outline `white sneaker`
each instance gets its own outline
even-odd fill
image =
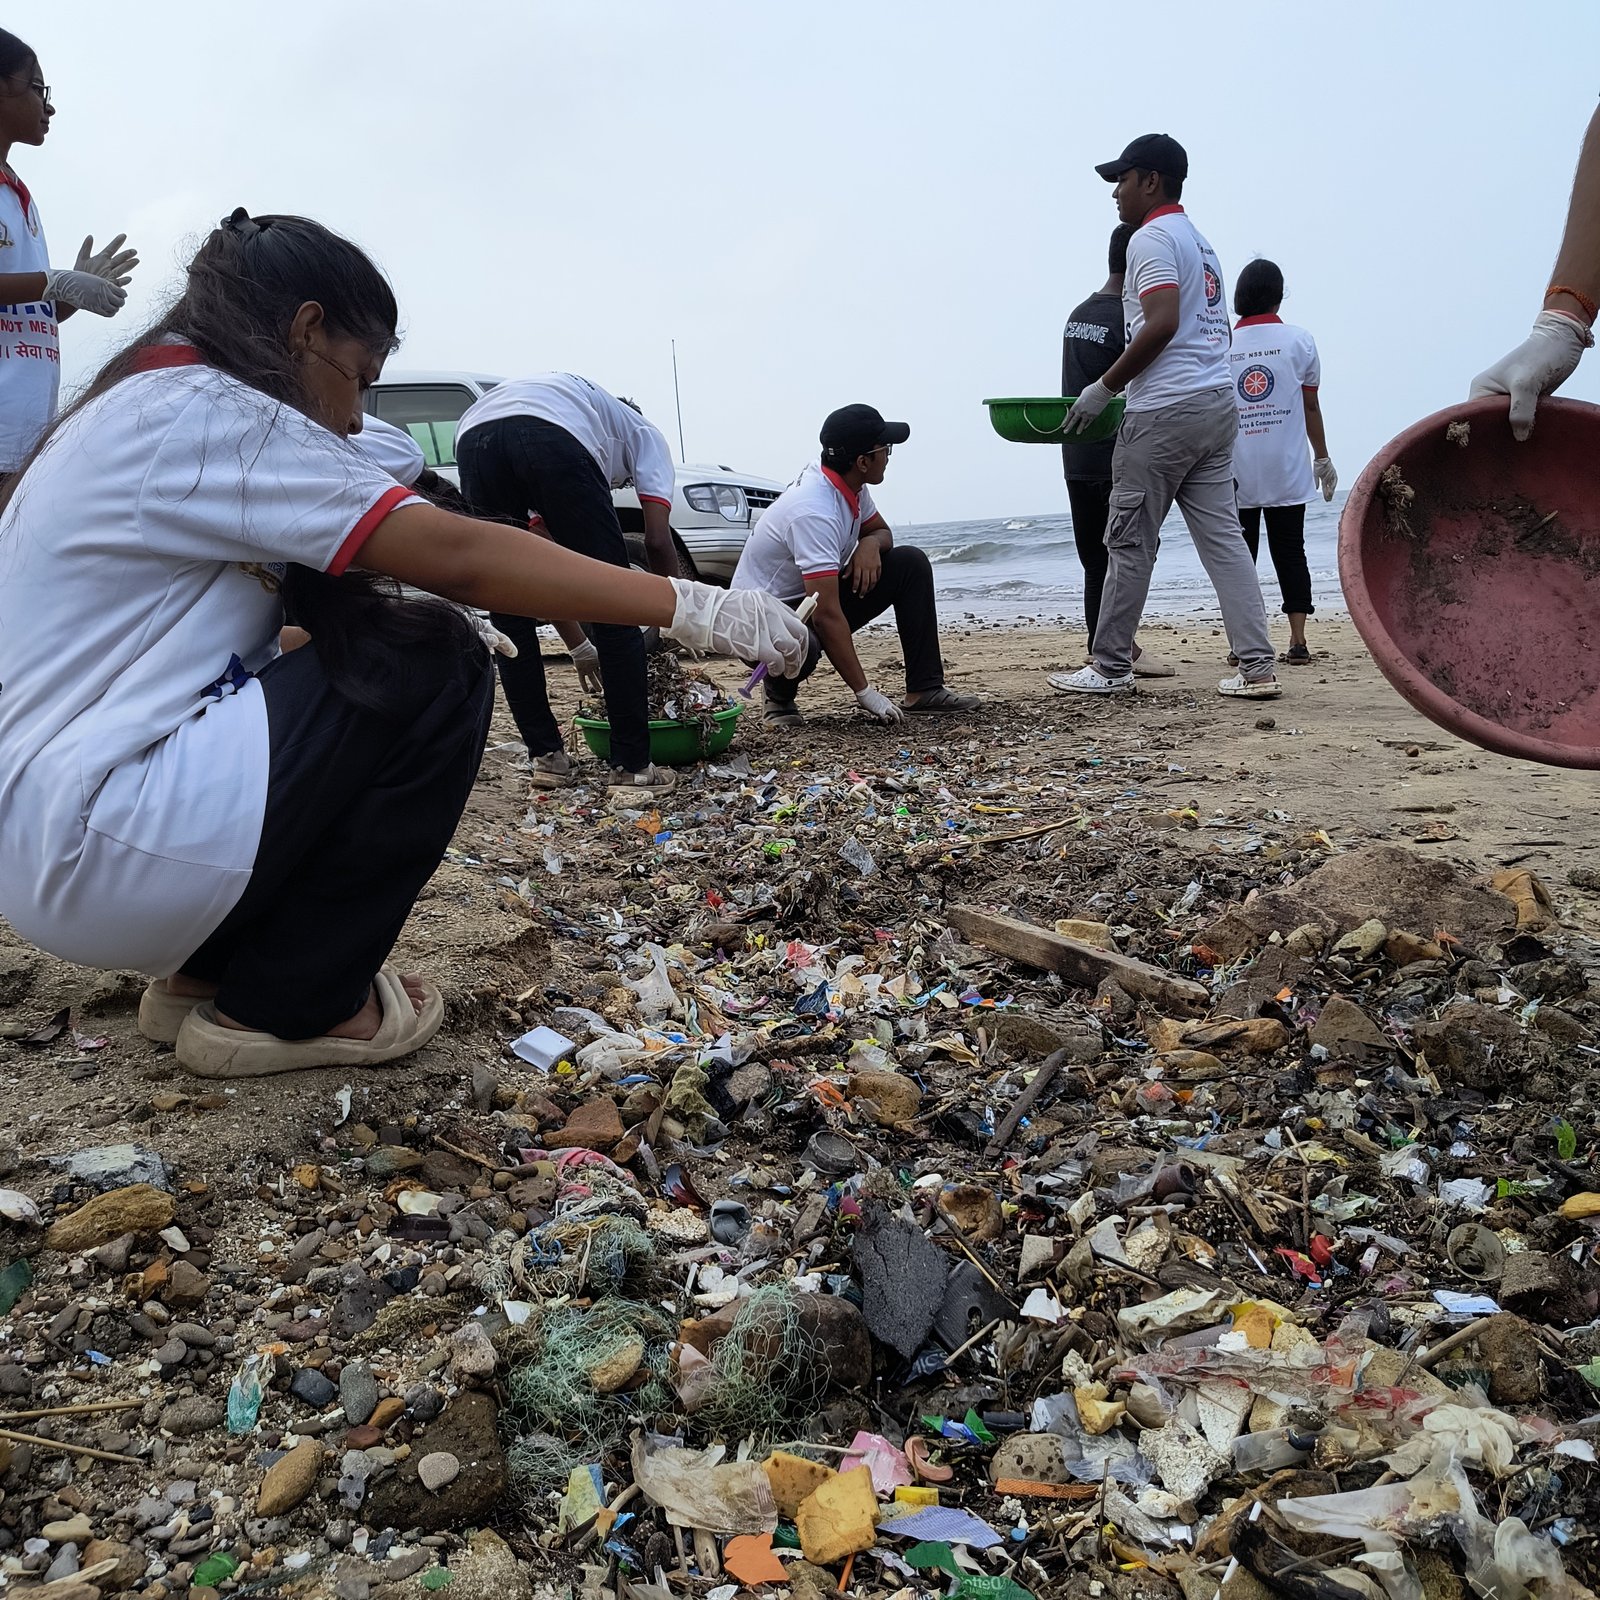
[[[1072,674],[1051,674],[1048,680],[1050,686],[1062,692],[1105,696],[1136,693],[1136,682],[1131,672],[1119,678],[1109,678],[1091,664]]]
[[[1242,672],[1233,677],[1219,682],[1218,691],[1222,696],[1252,699],[1271,699],[1281,697],[1282,686],[1275,677],[1257,681],[1247,680]]]

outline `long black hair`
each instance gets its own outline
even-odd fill
[[[1262,315],[1275,311],[1284,298],[1285,289],[1282,271],[1273,261],[1258,257],[1247,263],[1236,280],[1234,295],[1234,313],[1241,317]]]
[[[356,340],[378,355],[397,345],[398,308],[392,289],[373,261],[359,247],[311,219],[288,215],[251,216],[240,207],[210,233],[190,263],[183,293],[165,314],[107,362],[83,392],[53,421],[0,496],[0,512],[25,481],[27,467],[69,419],[137,369],[147,348],[181,339],[193,345],[205,361],[282,405],[311,412],[301,367],[288,342],[289,326],[302,303],[319,303],[330,331]],[[307,632],[333,686],[353,701],[376,710],[396,713],[409,702],[406,657],[416,647],[481,648],[471,625],[455,607],[437,599],[406,597],[394,579],[354,570],[337,577],[291,563],[281,589],[286,613]]]
[[[37,63],[37,53],[17,36],[0,28],[0,79],[8,80],[24,70],[31,70]]]

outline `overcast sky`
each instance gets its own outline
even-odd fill
[[[390,366],[464,368],[510,376],[550,368],[576,371],[638,400],[676,443],[669,340],[677,339],[688,455],[787,480],[812,453],[823,414],[859,399],[913,425],[879,498],[892,523],[1064,511],[1057,451],[1002,443],[989,429],[981,399],[1058,389],[1060,328],[1073,304],[1100,285],[1114,208],[1093,167],[1142,131],[1169,131],[1191,154],[1185,204],[1232,277],[1253,254],[1275,258],[1290,285],[1285,317],[1311,328],[1322,350],[1329,445],[1346,486],[1386,437],[1464,394],[1472,375],[1524,335],[1548,279],[1580,137],[1600,90],[1600,8],[1593,0],[1344,0],[1337,6],[1143,0],[1135,5],[907,0],[714,3],[710,0],[330,0],[128,6],[35,7],[22,32],[38,52],[59,113],[44,149],[16,148],[13,162],[37,195],[56,262],[69,265],[80,236],[126,230],[145,258],[126,311],[111,325],[80,315],[62,330],[67,381],[80,380],[164,301],[197,237],[233,207],[308,213],[355,238],[382,262],[403,305],[405,344]],[[1600,399],[1600,356],[1591,354],[1567,393]]]

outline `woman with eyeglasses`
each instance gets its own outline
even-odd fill
[[[97,253],[92,238],[85,239],[72,269],[52,269],[36,204],[26,183],[14,172],[9,158],[14,144],[42,145],[55,112],[34,51],[13,34],[0,29],[0,483],[14,473],[56,411],[60,369],[58,324],[79,309],[110,317],[126,302],[125,287],[138,260],[135,251],[122,249],[126,235],[119,234]]]

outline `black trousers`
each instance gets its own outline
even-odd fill
[[[575,437],[557,425],[540,418],[508,416],[476,426],[456,442],[463,494],[480,513],[524,525],[537,512],[556,541],[569,550],[625,568],[630,564],[610,488],[593,456]],[[628,625],[596,624],[588,628],[597,650],[611,733],[611,763],[629,771],[641,771],[649,762],[646,650],[640,629]],[[496,657],[508,707],[531,756],[549,755],[563,747],[562,732],[551,711],[535,620],[496,613],[490,619],[519,648],[516,658]]]
[[[1079,559],[1084,571],[1084,609],[1088,636],[1092,644],[1098,621],[1102,593],[1109,559],[1104,540],[1109,514],[1112,480],[1068,479],[1067,486],[1073,533]]]
[[[884,550],[879,581],[866,596],[855,596],[847,572],[839,577],[841,609],[853,633],[892,608],[904,656],[907,693],[918,693],[943,687],[944,677],[939,645],[933,576],[927,554],[917,547],[896,545]],[[793,704],[800,684],[815,671],[823,653],[820,637],[812,628],[806,662],[797,677],[781,678],[771,675],[763,680],[767,699],[780,704]]]
[[[1304,545],[1305,504],[1258,508],[1240,508],[1239,514],[1244,538],[1253,559],[1258,557],[1260,525],[1264,510],[1270,555],[1280,589],[1283,614],[1314,614],[1311,583]]]
[[[268,793],[261,839],[248,887],[220,926],[180,968],[184,976],[220,984],[217,1009],[247,1026],[290,1039],[315,1037],[351,1017],[365,1004],[373,977],[388,956],[419,894],[442,860],[469,797],[485,745],[494,701],[488,651],[474,646],[408,650],[400,715],[383,715],[361,707],[331,687],[313,648],[307,645],[275,659],[258,675],[267,704],[270,750]]]

